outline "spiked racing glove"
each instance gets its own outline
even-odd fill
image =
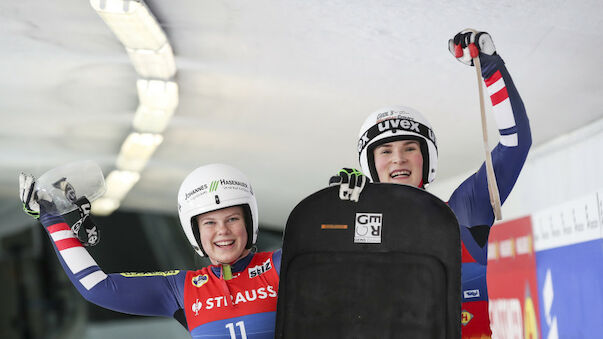
[[[341,200],[349,200],[357,202],[361,193],[367,182],[370,182],[370,179],[366,177],[363,173],[356,169],[347,168],[343,168],[335,175],[330,178],[329,182],[329,186],[341,185],[340,186],[339,196]]]
[[[454,38],[450,39],[448,44],[449,50],[456,59],[465,64],[472,66],[474,65],[473,58],[478,56],[480,53],[492,56],[492,55],[496,55],[496,49],[490,35],[486,32],[477,32],[469,30],[464,30],[455,35]]]

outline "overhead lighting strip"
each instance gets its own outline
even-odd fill
[[[162,135],[178,105],[178,86],[174,79],[176,68],[172,49],[166,35],[143,0],[90,0],[91,5],[124,46],[139,77],[136,86],[139,99],[139,104],[133,120],[133,131],[122,144],[116,162],[116,169],[109,174],[106,179],[107,191],[103,197],[93,202],[92,213],[99,215],[109,215],[119,208],[123,199],[140,179],[142,171],[163,139]]]
[[[167,38],[163,31],[150,11],[143,1],[133,0],[90,0],[90,3],[120,41],[127,48],[134,49],[157,50],[167,43]]]
[[[156,50],[126,48],[127,51],[135,69],[139,75],[145,78],[168,79],[175,75],[176,71],[172,49],[170,45],[167,43],[160,48]]]
[[[163,140],[163,136],[159,134],[147,133],[142,133],[132,132],[126,139],[122,145],[121,149],[116,162],[116,165],[118,169],[134,172],[141,172],[144,168],[154,152]]]
[[[177,83],[173,81],[151,80],[141,79],[137,81],[137,88],[140,103],[133,121],[133,125],[136,130],[140,132],[161,133],[166,127],[178,104],[179,99],[178,94],[178,87]]]

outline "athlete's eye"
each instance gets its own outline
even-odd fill
[[[201,225],[206,226],[212,226],[216,224],[216,222],[212,220],[206,220],[202,222]]]
[[[234,216],[232,217],[231,217],[226,221],[230,222],[234,222],[240,220],[240,217]]]

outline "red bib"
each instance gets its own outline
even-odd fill
[[[252,314],[276,311],[279,278],[272,260],[272,252],[261,252],[254,255],[247,267],[240,272],[234,273],[232,279],[226,281],[216,276],[209,266],[197,271],[188,272],[185,279],[184,296],[184,307],[189,331],[204,324],[218,320],[230,319]]]

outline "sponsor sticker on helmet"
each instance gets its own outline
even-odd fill
[[[382,225],[382,213],[356,213],[354,243],[381,243]]]
[[[204,184],[197,187],[190,191],[185,193],[185,200],[202,195],[205,195],[203,194],[207,193],[208,185],[206,184]]]
[[[210,185],[209,191],[211,192],[216,191],[219,185],[220,181],[216,180],[214,181],[212,181]]]
[[[408,112],[402,109],[400,110],[388,110],[377,115],[376,120],[377,123],[382,121],[385,119],[397,118],[402,119],[409,119],[414,120],[412,112]]]
[[[221,189],[226,190],[240,190],[245,192],[249,192],[252,194],[250,190],[250,186],[245,182],[240,181],[236,180],[224,179],[220,179],[220,180],[216,182],[220,185],[221,185]]]
[[[360,152],[373,140],[380,135],[387,132],[393,135],[399,135],[403,137],[409,134],[421,136],[426,139],[436,144],[435,135],[429,126],[420,123],[420,122],[407,118],[388,118],[378,123],[367,130],[360,136],[358,143],[358,152]]]
[[[387,130],[397,130],[399,129],[406,130],[418,133],[421,133],[421,130],[419,128],[420,123],[407,119],[391,119],[378,123],[377,126],[380,133]]]
[[[190,191],[185,193],[185,200],[194,199],[196,198],[212,192],[217,192],[220,186],[222,190],[229,190],[236,189],[244,191],[248,191],[253,195],[248,184],[242,181],[229,179],[220,179],[218,180],[214,180],[208,183],[205,183],[197,187]]]

